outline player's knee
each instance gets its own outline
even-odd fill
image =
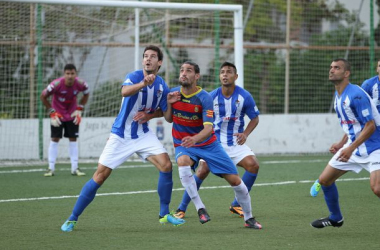
[[[172,164],[170,160],[166,162],[161,166],[161,171],[164,172],[171,172],[172,170]]]
[[[210,171],[206,162],[202,161],[200,161],[197,170],[196,174],[198,178],[202,180],[206,179],[208,175],[210,172]]]

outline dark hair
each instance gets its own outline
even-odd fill
[[[334,59],[333,62],[339,62],[339,61],[343,62],[345,71],[347,71],[351,72],[351,66],[349,62],[347,62],[349,61],[343,58],[336,58],[338,59]]]
[[[226,66],[234,68],[235,73],[236,75],[237,71],[236,66],[232,63],[228,62],[224,62],[220,67],[220,69],[221,69]]]
[[[143,59],[144,57],[144,55],[147,50],[152,50],[156,52],[158,57],[158,60],[161,61],[163,60],[163,54],[159,47],[152,45],[147,46],[144,50],[143,55]]]
[[[66,64],[64,68],[64,71],[69,70],[73,70],[77,71],[75,65],[73,64]]]
[[[200,72],[200,70],[199,65],[191,61],[184,61],[186,62],[182,63],[182,65],[187,64],[192,65],[196,74],[199,74]]]

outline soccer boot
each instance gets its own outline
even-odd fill
[[[160,218],[159,221],[160,223],[164,225],[164,224],[169,223],[175,226],[179,226],[185,223],[185,220],[174,217],[172,214],[166,214],[165,216]]]
[[[77,221],[72,221],[66,220],[64,224],[61,226],[61,230],[65,232],[69,232],[73,231],[73,230],[76,225]]]
[[[328,218],[330,217],[325,217],[327,218],[322,218],[314,221],[310,224],[315,228],[322,228],[330,226],[337,227],[339,227],[338,228],[342,226],[344,222],[344,221],[343,217],[340,221],[337,221],[337,222],[330,219]]]
[[[207,223],[207,222],[211,220],[210,217],[207,212],[205,208],[200,208],[198,211],[199,220],[201,224]]]
[[[310,194],[312,197],[316,197],[317,196],[321,189],[321,185],[319,184],[319,180],[316,180],[312,186],[310,190]]]
[[[179,219],[183,219],[185,216],[185,211],[178,209],[177,209],[175,213],[174,212],[173,216]]]
[[[45,173],[44,174],[45,177],[50,177],[54,176],[54,172],[50,170],[49,170]]]
[[[245,220],[245,225],[243,225],[247,228],[258,229],[262,229],[262,225],[257,221],[256,222],[255,217],[253,217],[251,218],[246,221]]]
[[[231,205],[229,209],[230,209],[230,212],[236,214],[240,216],[238,217],[242,217],[240,218],[244,217],[244,214],[242,209],[241,206],[233,206]]]
[[[73,176],[83,176],[87,175],[83,172],[81,172],[79,168],[77,169],[73,172],[72,173]]]

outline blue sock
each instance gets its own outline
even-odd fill
[[[96,183],[93,179],[90,179],[83,187],[80,194],[74,207],[71,215],[69,218],[70,221],[77,221],[79,216],[81,215],[84,210],[92,201],[93,200],[100,185]]]
[[[329,218],[334,221],[340,221],[343,217],[340,210],[339,203],[339,196],[337,188],[335,182],[331,185],[326,187],[327,186],[321,186],[324,192],[324,195],[327,206],[330,212],[330,214]]]
[[[242,180],[247,187],[248,191],[249,192],[254,184],[255,181],[257,177],[257,174],[251,173],[247,171],[245,171],[244,176],[243,174]],[[233,202],[232,201],[231,206],[240,206],[240,205],[235,198]]]
[[[172,171],[170,172],[159,172],[159,176],[158,183],[157,191],[160,199],[160,211],[159,215],[162,217],[169,213],[169,206],[171,199],[173,185],[172,176]]]
[[[179,209],[183,211],[186,211],[187,209],[188,204],[190,203],[191,199],[187,193],[186,190],[183,195],[183,197],[181,203],[178,208]],[[203,181],[204,180],[199,179],[196,175],[193,175],[196,182],[197,188],[198,191],[200,187]]]

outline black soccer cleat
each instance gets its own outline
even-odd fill
[[[325,217],[327,218],[323,218],[313,221],[310,225],[315,228],[322,228],[330,226],[337,227],[339,227],[338,228],[342,226],[344,222],[344,221],[343,217],[340,221],[337,222],[330,219],[328,218],[330,217]]]
[[[245,220],[245,225],[243,225],[247,228],[258,229],[262,229],[262,225],[257,221],[256,221],[254,217],[251,218],[246,221]]]
[[[210,217],[207,212],[205,208],[200,208],[198,211],[199,220],[201,223],[202,224],[206,223],[211,220]]]

